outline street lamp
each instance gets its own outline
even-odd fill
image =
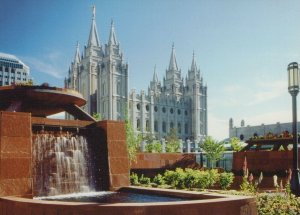
[[[299,73],[298,64],[297,62],[293,62],[289,64],[287,69],[288,73],[288,90],[292,97],[293,122],[293,167],[291,181],[291,192],[297,196],[300,196],[300,174],[298,166],[298,147],[297,116],[297,102],[296,98],[299,91]]]

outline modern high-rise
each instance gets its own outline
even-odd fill
[[[0,86],[12,85],[13,84],[24,83],[28,82],[29,78],[29,73],[30,71],[28,66],[27,66],[20,60],[15,56],[10,54],[2,53],[0,53]]]
[[[90,114],[96,113],[100,113],[103,119],[116,120],[123,120],[126,115],[125,113],[128,109],[128,116],[136,133],[140,133],[144,135],[150,135],[159,138],[165,137],[172,128],[176,129],[179,138],[199,141],[207,135],[207,87],[203,80],[202,75],[196,64],[194,53],[193,55],[191,66],[185,78],[182,77],[181,71],[177,64],[174,45],[173,44],[169,65],[162,83],[158,80],[156,69],[154,69],[153,79],[150,83],[147,93],[143,90],[139,94],[134,90],[128,91],[128,65],[124,60],[115,31],[114,24],[112,23],[107,44],[102,44],[99,39],[96,25],[95,8],[93,9],[92,22],[88,41],[81,55],[78,44],[77,43],[74,59],[70,66],[68,76],[65,80],[65,87],[77,90],[82,94],[87,101],[87,105],[83,108]],[[71,118],[68,114],[66,118]]]

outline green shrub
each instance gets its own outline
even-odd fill
[[[209,176],[209,182],[208,187],[212,187],[213,185],[219,181],[219,175],[221,174],[219,174],[217,169],[210,169],[212,170],[208,170]]]
[[[205,189],[209,188],[210,184],[211,184],[210,175],[209,171],[199,171],[198,174],[199,174],[198,179],[196,184],[196,188],[203,189]]]
[[[139,182],[144,185],[150,185],[151,181],[149,177],[146,177],[142,174],[140,178],[139,177]]]
[[[185,188],[184,184],[184,180],[186,176],[186,174],[183,169],[177,167],[175,171],[169,170],[167,170],[164,174],[164,179],[168,185],[170,185],[175,188]]]
[[[219,181],[221,188],[222,189],[224,190],[231,186],[232,182],[233,184],[234,175],[233,173],[229,173],[223,172],[225,173],[221,173],[220,176]]]
[[[247,175],[243,177],[243,180],[241,185],[240,186],[241,191],[252,193],[256,193],[257,191],[257,186],[254,184],[253,183],[251,179],[250,182],[248,178]]]
[[[186,168],[185,171],[186,172],[186,176],[184,180],[185,187],[191,189],[191,188],[195,188],[197,185],[199,180],[200,174],[199,175],[199,170],[195,170],[188,168]]]
[[[256,196],[256,200],[257,204],[258,212],[259,215],[263,215],[282,214],[289,214],[293,215],[300,214],[300,198],[296,198],[295,196],[291,195],[292,196],[287,195],[283,195],[279,193],[280,194],[271,194],[273,195],[267,194],[260,194]]]
[[[160,153],[162,152],[162,146],[160,142],[156,141],[154,141],[154,142],[146,144],[145,148],[146,152],[151,152],[149,153],[153,152],[151,153],[155,152]]]
[[[195,188],[202,189],[206,189],[213,186],[219,179],[219,173],[215,170],[204,171],[189,169],[191,168],[187,168],[184,170],[180,168],[178,168],[174,171],[168,170],[164,173],[164,179],[165,183],[175,188],[178,188],[182,189],[186,188],[190,189]]]
[[[164,185],[165,184],[165,180],[163,176],[160,174],[156,175],[153,179],[153,183],[157,184],[158,185]]]
[[[139,182],[138,175],[136,173],[132,173],[130,176],[130,181],[131,185],[136,185],[141,184]]]

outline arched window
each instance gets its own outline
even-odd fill
[[[140,119],[137,119],[137,123],[136,121],[137,125],[137,130],[140,130]]]
[[[146,131],[150,131],[150,127],[149,120],[146,120]]]
[[[158,132],[158,122],[156,121],[154,121],[154,128],[155,132]]]
[[[121,102],[119,101],[117,101],[117,112],[120,113],[121,111]]]
[[[174,127],[174,123],[172,121],[170,124],[170,129],[173,129]]]
[[[185,134],[188,134],[188,123],[185,123]]]
[[[117,94],[120,95],[121,95],[121,84],[119,80],[117,83]]]
[[[106,86],[104,82],[102,85],[102,95],[104,96],[106,93]]]
[[[166,122],[162,122],[162,129],[165,134],[166,131]]]
[[[177,126],[178,133],[181,134],[181,123],[178,123]]]
[[[170,110],[171,115],[172,114],[173,114],[174,111],[172,107]]]

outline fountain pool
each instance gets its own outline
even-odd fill
[[[245,215],[253,215],[257,214],[256,206],[254,198],[250,197],[229,196],[206,192],[194,192],[134,187],[129,187],[129,162],[126,144],[125,127],[124,123],[119,121],[104,121],[96,122],[87,114],[78,107],[86,103],[79,93],[57,88],[42,86],[13,86],[0,88],[0,211],[0,215],[102,215],[164,215],[168,214],[201,215],[219,214],[228,215],[240,214]],[[98,201],[99,197],[89,197],[91,201],[71,199],[66,198],[62,201],[33,199],[34,196],[55,195],[67,194],[71,192],[84,192],[93,190],[98,191],[116,191],[118,195],[112,194],[113,200]],[[63,109],[74,116],[78,120],[59,120],[45,118],[50,114],[62,111]],[[69,130],[80,130],[79,134],[68,133]],[[150,196],[151,200],[143,201]],[[87,156],[91,160],[86,160]]]

